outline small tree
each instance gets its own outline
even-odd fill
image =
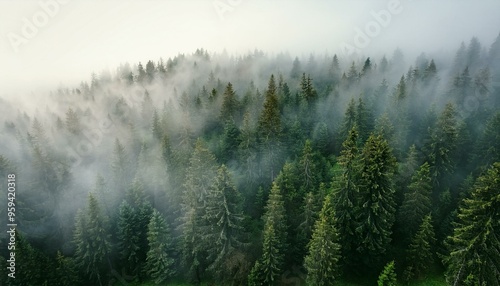
[[[397,284],[397,277],[395,272],[395,268],[394,261],[392,261],[387,264],[386,265],[383,270],[380,274],[378,280],[378,286],[396,286]]]

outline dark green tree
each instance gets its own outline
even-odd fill
[[[76,247],[75,256],[75,260],[77,265],[88,278],[92,282],[102,286],[104,282],[104,271],[106,263],[109,263],[109,256],[111,249],[110,237],[107,218],[102,212],[98,201],[96,197],[93,193],[89,193],[87,207],[83,210],[79,210],[75,219],[74,243]]]
[[[339,262],[341,255],[341,246],[339,243],[339,235],[336,226],[336,219],[333,205],[330,196],[327,196],[324,201],[322,209],[319,215],[319,219],[316,221],[311,239],[308,245],[308,253],[305,258],[304,265],[307,271],[307,281],[308,285],[316,285],[320,286],[325,285],[333,285],[335,280],[340,276],[339,269]]]
[[[361,166],[360,157],[358,146],[358,135],[357,128],[353,127],[350,131],[347,138],[343,144],[343,148],[339,157],[338,162],[341,167],[339,171],[335,175],[333,183],[333,202],[337,219],[337,228],[339,232],[343,252],[347,261],[351,260],[356,247],[354,244],[356,233],[356,227],[355,220],[356,216],[354,208],[358,205],[358,183],[360,179]]]
[[[256,262],[251,271],[249,285],[277,285],[283,270],[286,246],[286,216],[283,199],[279,186],[274,182],[267,202],[264,218],[263,244],[262,255]]]
[[[174,267],[175,261],[173,257],[174,248],[172,235],[167,223],[161,214],[156,210],[154,210],[148,225],[147,237],[149,249],[147,253],[146,262],[144,266],[144,269],[148,276],[158,285],[162,284],[175,274],[175,270]]]
[[[379,136],[371,135],[368,139],[363,149],[361,161],[362,165],[359,187],[359,199],[353,209],[357,212],[356,219],[356,235],[358,239],[357,249],[364,266],[372,268],[380,262],[389,249],[392,231],[395,215],[395,210],[394,191],[392,177],[395,170],[396,161],[386,140]]]
[[[227,282],[231,277],[228,272],[231,258],[242,245],[243,232],[243,228],[242,224],[243,220],[242,205],[240,194],[234,185],[229,171],[224,164],[218,169],[216,179],[207,196],[207,201],[205,215],[205,219],[207,223],[207,230],[203,233],[204,238],[211,246],[208,257],[210,265],[207,267],[219,281]]]
[[[237,99],[231,83],[229,82],[227,85],[225,90],[223,94],[222,105],[220,114],[220,118],[222,122],[224,122],[230,120],[234,120],[237,118],[234,118],[237,113],[239,107],[239,103]]]
[[[399,212],[399,225],[403,233],[407,239],[413,237],[419,227],[422,220],[431,210],[431,200],[432,188],[429,163],[425,162],[412,177],[412,181],[408,188],[408,192],[404,196],[404,200]]]
[[[427,214],[423,219],[418,230],[414,236],[408,248],[406,257],[407,263],[407,267],[405,271],[405,279],[409,280],[414,277],[421,278],[433,263],[434,257],[433,247],[435,242],[435,236],[433,228],[431,215]]]
[[[458,218],[452,235],[448,239],[449,256],[444,259],[447,269],[446,275],[448,283],[455,285],[500,285],[500,270],[497,265],[500,265],[500,242],[498,238],[500,237],[500,163],[496,162],[489,168],[485,174],[478,178],[475,184],[470,198],[464,199],[458,211]]]

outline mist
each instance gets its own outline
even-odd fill
[[[314,220],[320,217],[328,196],[335,200],[345,168],[345,151],[351,132],[357,131],[358,165],[368,164],[368,142],[378,135],[387,145],[395,164],[388,173],[393,199],[390,241],[379,255],[356,253],[373,259],[373,270],[361,262],[345,260],[345,282],[360,273],[370,285],[389,260],[407,266],[405,250],[411,243],[400,214],[419,167],[427,162],[431,167],[429,196],[436,234],[435,253],[445,253],[447,238],[453,234],[453,222],[477,180],[500,158],[488,138],[493,138],[500,105],[500,2],[446,1],[273,1],[78,1],[44,0],[0,3],[1,62],[6,63],[0,75],[0,174],[17,174],[16,222],[19,233],[52,264],[59,253],[75,263],[75,283],[112,284],[123,280],[147,282],[157,278],[146,272],[148,250],[153,247],[145,238],[155,210],[166,221],[175,250],[164,250],[174,259],[172,276],[160,280],[200,283],[220,280],[229,285],[247,285],[262,255],[274,187],[281,188],[285,213],[284,260],[276,279],[304,281],[309,268],[303,259],[312,252],[313,224],[303,233],[309,197]],[[224,184],[237,193],[234,212],[241,226],[232,230],[241,242],[231,251],[219,250],[225,264],[214,258],[203,234],[214,230],[210,215],[217,187]],[[77,228],[92,208],[90,196],[96,196],[110,245],[105,264],[94,265],[94,272],[82,271]],[[126,262],[126,241],[132,241],[123,230],[127,206],[138,211],[140,244],[136,264]],[[434,262],[438,279],[444,283],[446,262]],[[7,225],[7,209],[0,209],[2,229]],[[195,235],[188,232],[189,222],[199,212],[199,221],[191,221]],[[187,237],[200,243],[187,247]],[[8,242],[9,234],[3,231],[0,240]],[[1,256],[8,257],[8,249],[0,249]],[[442,147],[440,137],[451,143]],[[147,220],[139,219],[149,209]],[[53,277],[44,277],[45,281],[58,281]],[[7,197],[0,199],[7,206]]]

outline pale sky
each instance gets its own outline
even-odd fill
[[[89,80],[92,70],[97,73],[106,68],[112,71],[121,63],[127,62],[134,63],[172,57],[180,53],[190,54],[200,47],[218,53],[225,49],[229,54],[237,55],[258,49],[270,54],[286,52],[293,56],[328,53],[339,53],[344,43],[357,48],[365,55],[385,53],[390,55],[396,47],[415,53],[440,51],[454,53],[461,41],[468,42],[472,36],[477,36],[483,45],[489,47],[500,31],[500,0],[468,1],[462,0],[450,1],[412,0],[361,1],[219,0],[142,0],[138,1],[84,0],[46,0],[28,1],[0,0],[0,63],[0,97],[18,96],[45,89],[54,89],[61,84],[71,86],[83,80]],[[359,31],[365,34],[365,43],[359,40]]]

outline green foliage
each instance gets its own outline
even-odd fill
[[[380,274],[377,282],[379,286],[396,286],[397,284],[397,276],[395,270],[395,266],[394,261],[392,261],[387,264],[386,265],[383,270]]]
[[[458,220],[455,225],[453,235],[449,237],[448,242],[449,255],[445,260],[447,267],[447,279],[450,284],[463,285],[499,285],[500,277],[500,271],[497,266],[500,265],[500,232],[500,163],[496,162],[483,176],[479,177],[475,184],[470,198],[463,200],[463,204],[459,209],[458,216]]]
[[[230,277],[229,269],[231,263],[230,258],[242,244],[242,237],[243,229],[242,224],[243,218],[240,195],[233,183],[229,171],[224,164],[218,169],[216,178],[207,196],[207,201],[204,220],[205,219],[207,224],[206,229],[203,234],[203,238],[211,246],[208,252],[208,259],[210,264],[208,268],[219,281],[226,282]]]
[[[333,188],[333,202],[337,219],[337,226],[344,255],[349,264],[355,254],[356,245],[354,245],[356,233],[356,208],[358,205],[359,188],[358,184],[360,177],[361,168],[360,156],[358,146],[358,135],[357,128],[353,127],[349,132],[348,136],[344,143],[338,162],[341,167],[335,176],[332,186]]]
[[[394,190],[392,183],[392,178],[395,168],[395,159],[388,145],[387,141],[380,136],[371,135],[368,139],[363,149],[361,176],[359,188],[359,198],[353,210],[357,212],[356,223],[357,249],[366,268],[381,261],[384,255],[388,250],[392,232],[392,226],[394,222],[395,212]]]
[[[308,246],[308,254],[305,256],[304,265],[307,271],[307,281],[308,285],[333,285],[335,280],[338,279],[339,273],[338,266],[341,255],[340,253],[341,245],[338,243],[339,239],[336,227],[335,215],[333,205],[330,196],[326,196],[323,207],[315,224],[313,234]]]
[[[433,246],[435,242],[435,236],[433,228],[431,215],[430,214],[424,217],[418,231],[413,238],[407,252],[407,267],[405,271],[405,279],[408,280],[414,277],[421,278],[428,270],[433,263],[434,254],[433,250]]]
[[[89,193],[88,200],[88,204],[86,210],[79,210],[75,219],[74,243],[76,247],[75,258],[76,264],[79,268],[87,277],[91,281],[96,282],[102,286],[104,277],[102,277],[104,268],[111,250],[110,236],[108,230],[107,217],[103,215],[99,204],[94,193]]]
[[[404,196],[404,200],[402,205],[400,208],[399,218],[401,230],[407,238],[412,237],[418,229],[420,224],[425,215],[431,212],[431,195],[432,189],[429,164],[425,162],[412,177],[411,183],[408,188],[408,192]]]
[[[256,262],[251,271],[249,285],[277,285],[278,280],[282,273],[283,272],[284,258],[286,246],[286,221],[284,204],[280,189],[276,183],[274,182],[266,205],[266,212],[264,216],[264,227],[263,236],[262,255]]]
[[[175,274],[173,252],[173,241],[169,227],[161,214],[156,210],[154,210],[148,225],[147,237],[149,249],[147,253],[146,263],[144,265],[144,269],[148,276],[158,285],[163,283]]]

